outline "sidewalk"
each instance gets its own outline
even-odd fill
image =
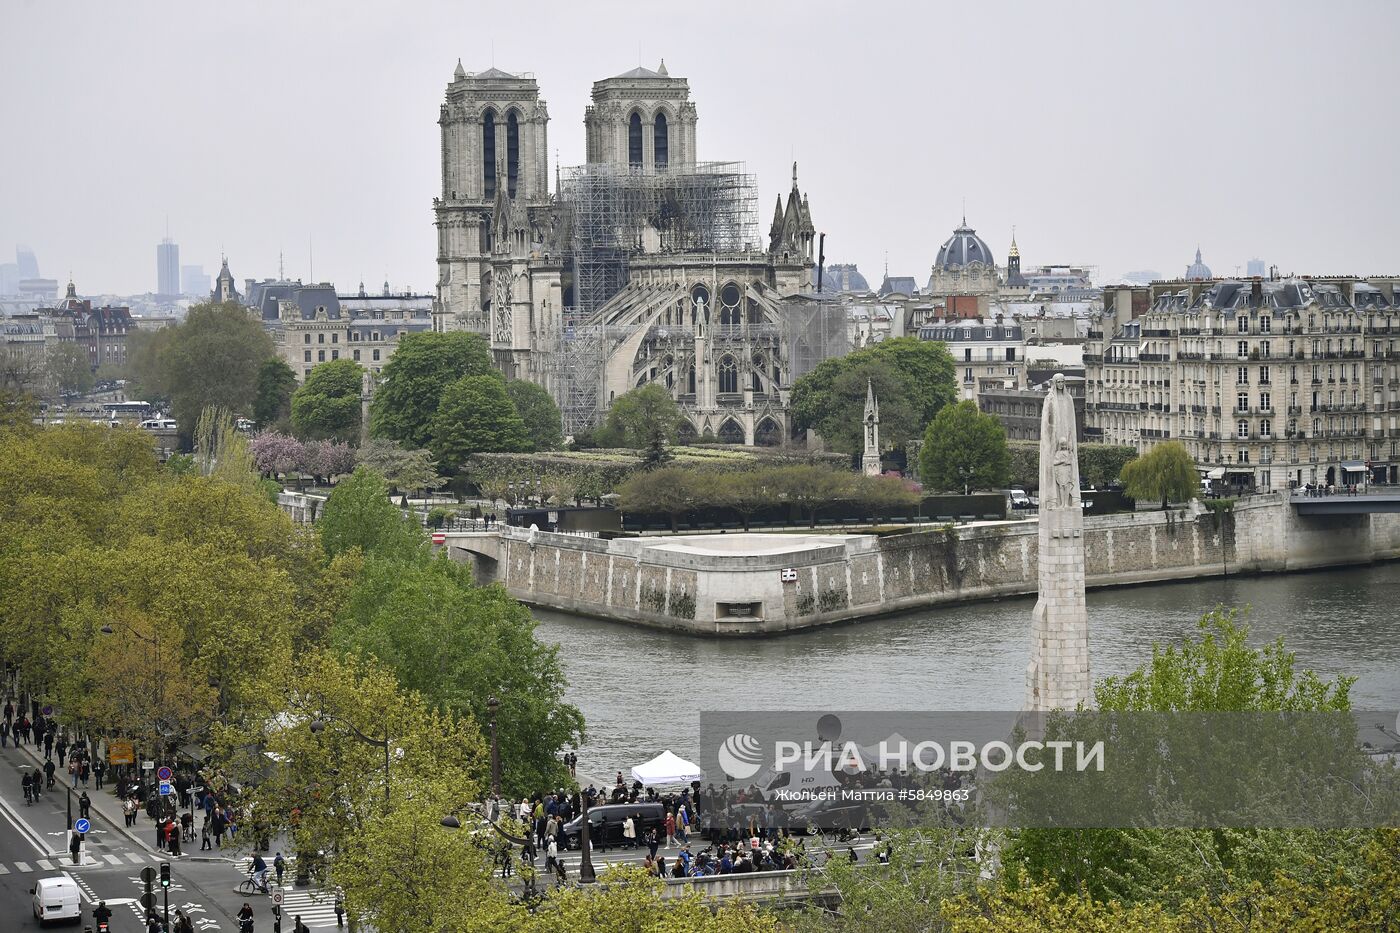
[[[155,826],[138,811],[138,827],[127,827],[121,805],[115,796],[115,781],[106,781],[102,790],[95,790],[95,781],[90,779],[89,786],[74,788],[76,818],[76,796],[86,789],[91,803],[91,817],[101,820],[114,832],[119,834],[145,851],[164,856],[170,854],[153,846],[152,838]],[[182,844],[182,854],[178,857],[183,860],[206,862],[237,862],[238,850],[230,850],[228,846],[217,855],[207,854],[198,850],[185,852]],[[31,744],[17,746],[37,768],[42,768],[45,760],[37,747]],[[65,769],[55,774],[55,789],[46,793],[66,793],[71,786],[71,779]],[[147,832],[137,832],[144,822]]]

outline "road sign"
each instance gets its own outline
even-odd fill
[[[108,753],[109,763],[114,765],[123,764],[129,765],[135,763],[133,746],[131,742],[123,741],[113,741],[108,743]]]
[[[53,715],[53,707],[50,705],[45,705],[42,709],[42,714],[46,717]]]
[[[796,568],[784,568],[780,570],[780,581],[784,583],[792,582],[796,582],[798,576]]]
[[[156,895],[152,892],[144,892],[139,899],[139,902],[144,909],[149,910],[154,910],[157,902]]]
[[[283,892],[280,890],[274,890],[271,895],[273,906],[280,906],[283,902]]]
[[[432,534],[432,544],[437,545],[445,544],[446,534],[438,532]]]
[[[85,834],[89,832],[90,828],[90,821],[86,819],[78,819],[74,824],[74,830],[80,834]]]
[[[160,796],[168,796],[174,794],[174,789],[171,783],[167,781],[162,781],[159,785],[159,792]]]
[[[141,766],[143,770],[153,770],[155,767],[155,763],[152,761],[143,761]]]
[[[146,866],[141,870],[140,877],[142,882],[148,885],[155,883],[157,875],[156,869],[152,866]]]
[[[158,779],[163,782],[169,782],[172,778],[173,774],[171,769],[167,766],[163,766],[158,769],[157,774]]]

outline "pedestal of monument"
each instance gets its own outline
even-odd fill
[[[1039,598],[1033,613],[1031,660],[1027,672],[1027,709],[1035,713],[1056,709],[1073,710],[1081,703],[1091,706],[1092,690],[1089,662],[1088,620],[1085,602],[1083,514],[1076,496],[1070,508],[1043,509],[1040,518],[1039,541]]]

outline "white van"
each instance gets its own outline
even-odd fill
[[[33,897],[33,909],[34,915],[42,925],[52,922],[81,921],[82,912],[79,888],[74,880],[66,875],[39,879],[31,890]]]

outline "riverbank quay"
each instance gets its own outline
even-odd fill
[[[473,563],[479,580],[500,582],[515,597],[534,606],[702,635],[758,636],[951,603],[1033,594],[1037,587],[1038,522],[1032,520],[916,529],[901,534],[739,534],[658,536],[612,539],[507,528],[492,532],[447,533],[441,543],[452,559]],[[1087,587],[1097,588],[1208,577],[1285,572],[1367,564],[1400,558],[1400,515],[1392,513],[1302,514],[1293,497],[1279,493],[1248,497],[1220,511],[1195,502],[1167,510],[1089,517],[1084,524]]]

